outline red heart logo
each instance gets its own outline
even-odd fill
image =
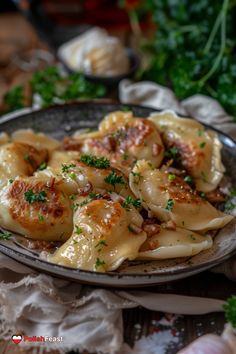
[[[22,340],[22,336],[20,335],[14,335],[12,336],[12,340],[15,344],[19,344]]]

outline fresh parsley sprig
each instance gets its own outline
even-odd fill
[[[123,202],[122,205],[122,207],[128,210],[130,210],[131,205],[138,209],[141,207],[141,201],[138,197],[138,199],[134,199],[132,196],[127,196]]]
[[[84,154],[80,156],[80,161],[89,166],[94,167],[100,169],[105,169],[109,167],[110,167],[110,163],[108,159],[104,157],[97,157],[93,155],[89,154]]]
[[[234,295],[229,298],[228,298],[226,302],[223,306],[225,312],[225,316],[227,320],[232,326],[235,330],[236,328],[236,296]]]
[[[117,184],[121,184],[124,185],[125,183],[124,177],[120,175],[116,174],[117,173],[113,170],[109,175],[104,178],[104,181],[109,184],[111,184],[115,189],[115,185]]]
[[[12,236],[12,233],[5,231],[7,232],[1,233],[0,234],[0,240],[10,240]]]
[[[30,189],[24,193],[25,200],[31,204],[35,202],[45,202],[46,200],[47,195],[45,191],[41,191],[38,193],[34,193],[32,189]]]

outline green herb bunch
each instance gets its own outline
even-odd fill
[[[236,295],[235,297],[234,295],[227,299],[227,300],[223,307],[224,308],[226,320],[231,324],[234,329],[236,329]]]
[[[105,95],[106,91],[104,86],[100,84],[89,82],[81,73],[76,73],[65,77],[61,75],[57,67],[50,67],[34,73],[30,82],[31,88],[31,95],[38,94],[40,97],[42,106],[46,107],[52,104],[61,103],[70,100],[79,99],[90,99],[103,97]],[[25,99],[23,91],[23,86],[20,85],[15,87],[6,94],[4,98],[4,102],[10,111],[12,111],[24,107],[24,103]]]
[[[216,0],[212,1],[206,0],[147,0],[144,5],[146,9],[152,16],[153,21],[157,27],[154,40],[145,45],[144,49],[149,50],[151,54],[151,61],[149,66],[142,74],[142,78],[149,79],[161,84],[170,86],[174,91],[177,97],[181,99],[197,93],[209,95],[218,100],[226,110],[236,118],[236,93],[235,89],[236,83],[236,63],[235,59],[236,47],[235,25],[236,15],[236,0]]]

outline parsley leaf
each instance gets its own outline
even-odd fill
[[[46,192],[44,191],[38,192],[40,193],[35,193],[31,190],[33,189],[30,189],[24,193],[25,199],[25,200],[31,204],[35,202],[45,202],[46,200]]]
[[[113,185],[114,188],[116,184],[125,184],[125,180],[124,180],[123,176],[117,175],[114,170],[109,174],[109,175],[104,178],[104,181],[109,184]]]
[[[228,298],[226,302],[223,306],[225,312],[225,316],[228,322],[231,324],[233,328],[236,328],[236,295],[235,297],[234,295],[229,298]]]
[[[24,99],[23,86],[21,85],[17,85],[19,86],[16,86],[5,94],[4,99],[3,99],[8,108],[8,111],[14,111],[16,110],[24,107]]]
[[[39,165],[38,170],[42,171],[43,170],[47,168],[47,164],[45,161],[43,162]]]
[[[8,232],[3,232],[5,233],[0,233],[0,239],[3,240],[10,240],[12,235],[12,233]]]
[[[141,206],[141,201],[138,197],[138,199],[134,199],[133,197],[129,196],[128,195],[124,201],[123,200],[122,207],[124,208],[128,210],[129,210],[131,205],[135,207],[136,208],[140,208]]]
[[[38,220],[42,222],[43,221],[45,220],[45,217],[42,215],[38,215]]]
[[[169,174],[168,176],[168,180],[171,182],[175,180],[176,179],[176,175],[173,174]]]
[[[101,240],[95,245],[96,246],[94,247],[99,249],[96,251],[101,252],[103,247],[106,246],[107,247],[108,246],[106,242],[106,240]]]
[[[78,236],[79,235],[83,232],[82,228],[77,225],[75,225],[75,232]]]
[[[98,258],[96,259],[95,268],[97,269],[106,264],[106,263]]]
[[[229,211],[233,210],[236,206],[234,203],[229,200],[225,203],[224,209],[225,211]]]
[[[166,210],[171,211],[173,209],[174,203],[173,199],[168,199],[167,204],[165,208]]]
[[[166,157],[170,158],[175,159],[178,153],[178,149],[176,147],[172,147],[168,149],[167,149],[164,154]]]
[[[201,142],[199,145],[199,146],[201,149],[205,147],[206,143],[207,142]]]
[[[108,159],[104,157],[100,157],[100,158],[93,155],[85,154],[84,154],[80,156],[80,161],[89,166],[101,169],[105,169],[109,167],[110,167],[110,163]]]
[[[188,175],[184,177],[184,181],[187,183],[191,184],[193,181],[192,177]]]
[[[62,169],[62,173],[68,173],[70,169],[76,167],[76,165],[75,164],[71,164],[67,165],[66,164],[62,164],[61,171]]]

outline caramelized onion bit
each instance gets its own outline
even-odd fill
[[[172,220],[170,220],[162,224],[162,227],[168,230],[176,230],[176,223]]]
[[[86,196],[91,192],[93,188],[91,183],[89,181],[84,187],[80,188],[78,188],[78,192],[79,196]]]
[[[145,225],[143,226],[143,230],[147,233],[147,237],[150,237],[159,233],[160,233],[161,228],[160,225],[156,224],[148,224],[150,225]]]

